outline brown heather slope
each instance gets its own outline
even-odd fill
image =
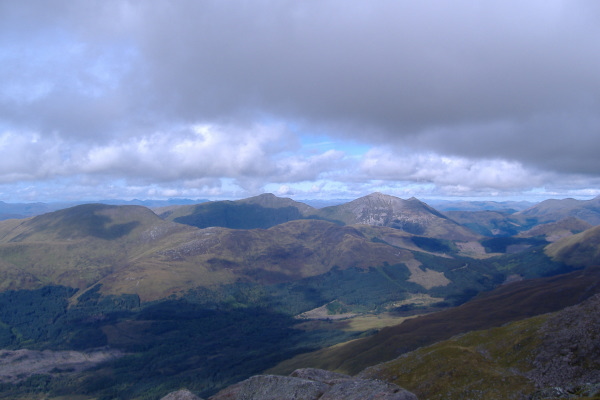
[[[188,236],[186,242],[134,259],[129,267],[103,279],[105,293],[137,293],[146,297],[163,296],[199,286],[209,286],[242,280],[264,284],[290,282],[303,278],[322,274],[336,266],[341,269],[352,268],[369,268],[387,263],[391,265],[407,262],[414,258],[411,252],[384,244],[372,242],[355,228],[339,226],[325,221],[311,220],[296,220],[267,229],[235,230],[224,228],[208,228],[199,230]]]
[[[383,329],[375,335],[311,353],[300,355],[284,362],[268,371],[269,373],[288,374],[296,368],[312,367],[350,374],[355,374],[367,367],[391,360],[414,349],[447,339],[457,334],[499,326],[506,323],[541,314],[556,311],[568,306],[576,304],[593,295],[600,292],[600,267],[591,267],[586,269],[552,277],[523,281],[507,284],[487,293],[483,293],[474,299],[458,307],[408,320],[399,325]]]

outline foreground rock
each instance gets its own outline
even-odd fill
[[[308,368],[294,371],[289,377],[270,375],[261,375],[255,376],[225,389],[210,398],[210,400],[355,400],[417,400],[416,396],[396,385],[377,380],[353,378],[347,375],[316,369]]]
[[[208,399],[211,400],[418,400],[414,394],[401,388],[397,385],[377,380],[367,379],[359,379],[343,374],[311,368],[295,370],[290,376],[260,375],[255,376],[226,388]],[[181,390],[168,395],[160,400],[195,400],[200,399],[188,391]]]
[[[525,375],[530,379],[540,388],[561,388],[569,392],[573,392],[575,388],[584,388],[593,383],[598,387],[596,394],[600,394],[600,293],[575,306],[569,307],[551,317],[540,329],[539,335],[543,341],[536,351],[533,368]]]
[[[185,390],[181,390],[174,392],[173,392],[162,398],[161,400],[202,400],[201,398],[195,395],[188,390],[183,389]]]

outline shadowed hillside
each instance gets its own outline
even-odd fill
[[[259,228],[266,229],[285,222],[304,218],[308,215],[313,213],[317,210],[303,203],[286,198],[280,198],[270,194],[264,194],[254,197],[236,201],[225,201],[209,202],[196,205],[176,207],[159,214],[164,219],[200,228],[215,227],[224,227],[234,229],[254,229]]]
[[[502,286],[488,293],[484,293],[467,303],[452,309],[408,320],[399,325],[383,329],[375,335],[308,354],[298,356],[270,370],[272,372],[286,374],[300,367],[314,367],[351,374],[355,374],[369,366],[393,359],[407,352],[465,332],[499,326],[508,322],[558,310],[578,303],[600,291],[600,266],[553,277],[518,282]]]

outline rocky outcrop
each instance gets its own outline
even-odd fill
[[[279,400],[283,399],[294,400],[308,400],[319,399],[330,387],[326,384],[321,382],[298,378],[272,375],[258,375],[233,385],[223,390],[209,399],[212,400]]]
[[[261,375],[255,376],[225,389],[213,396],[208,400],[418,400],[415,395],[393,384],[377,380],[354,378],[350,376],[328,371],[308,368],[294,371],[290,376]]]
[[[418,400],[414,394],[401,388],[397,385],[378,380],[368,379],[360,379],[334,372],[311,368],[297,369],[289,376],[265,375],[258,375],[228,387],[208,399],[211,400]],[[202,400],[185,389],[165,395],[161,400]]]
[[[564,388],[572,392],[574,388],[583,387],[588,384],[600,382],[600,293],[578,305],[566,308],[549,319],[540,329],[543,343],[539,346],[533,364],[534,368],[526,375],[539,387],[557,387]]]
[[[160,399],[163,400],[202,400],[201,398],[195,395],[188,390],[183,389],[175,392],[173,392],[162,398]]]

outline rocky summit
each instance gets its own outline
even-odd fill
[[[417,400],[416,396],[412,393],[403,389],[396,385],[379,380],[354,378],[350,376],[328,371],[310,368],[295,370],[290,376],[262,375],[255,376],[226,388],[208,399],[211,400],[376,400]],[[181,390],[165,396],[160,400],[193,400],[200,399],[187,390]]]

